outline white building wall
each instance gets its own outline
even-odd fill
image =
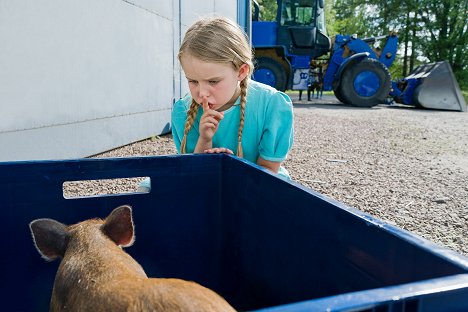
[[[170,128],[170,115],[173,101],[188,91],[176,57],[181,35],[196,18],[215,12],[237,20],[238,2],[234,0],[131,0],[16,0],[0,2],[0,161],[77,158],[95,154],[155,135],[168,132]]]

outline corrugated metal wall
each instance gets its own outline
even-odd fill
[[[188,91],[176,57],[181,35],[194,20],[214,12],[244,23],[245,6],[250,1],[240,0],[130,0],[16,0],[12,1],[0,1],[0,161],[76,158],[95,154],[170,130],[170,114],[173,101]]]

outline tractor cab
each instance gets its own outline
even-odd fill
[[[327,35],[325,23],[324,4],[323,0],[277,0],[277,12],[275,21],[259,21],[259,6],[257,2],[253,0],[254,9],[252,29],[252,39],[254,47],[265,47],[280,46],[285,47],[287,55],[302,55],[314,58],[328,53],[330,48],[330,41]]]
[[[310,60],[329,53],[330,49],[330,40],[326,33],[324,7],[324,0],[277,0],[276,21],[260,21],[259,14],[259,4],[253,0],[252,44],[254,48],[257,65],[254,75],[255,80],[268,84],[282,90],[294,88],[294,75],[307,76]],[[299,79],[303,82],[307,79]]]
[[[314,58],[329,52],[329,40],[326,34],[325,19],[323,1],[312,0],[282,0],[278,2],[278,10],[277,21],[278,25],[277,34],[277,44],[287,47],[289,54],[296,55],[306,55]]]

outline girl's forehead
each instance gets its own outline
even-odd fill
[[[212,62],[201,60],[197,58],[190,55],[183,55],[181,58],[181,65],[187,77],[193,78],[204,79],[208,79],[220,76],[224,76],[230,74],[234,74],[236,73],[233,66],[228,63],[222,63]]]

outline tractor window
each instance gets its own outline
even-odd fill
[[[314,26],[314,8],[312,5],[316,4],[316,1],[310,0],[283,0],[281,7],[281,19],[280,24],[283,26]]]
[[[297,7],[296,10],[296,23],[300,25],[303,25],[308,26],[312,25],[312,7]]]
[[[295,22],[294,21],[291,10],[290,1],[283,1],[283,4],[281,10],[281,25],[291,25]]]

